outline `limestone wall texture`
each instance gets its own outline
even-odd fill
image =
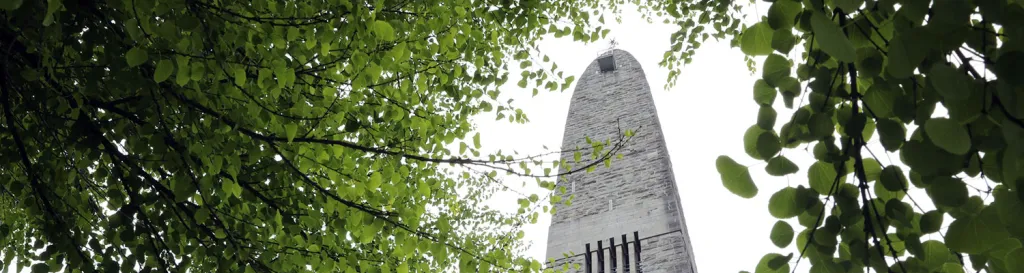
[[[633,232],[638,230],[641,241],[641,265],[644,273],[696,273],[694,257],[680,203],[680,199],[650,88],[640,65],[629,53],[615,49],[597,58],[611,55],[615,62],[615,71],[600,72],[596,58],[580,77],[573,93],[563,139],[562,150],[569,150],[578,147],[589,147],[584,138],[588,136],[595,141],[614,140],[627,129],[638,130],[621,154],[625,157],[613,161],[610,169],[601,165],[593,172],[572,174],[560,179],[559,185],[566,188],[565,198],[575,195],[571,206],[557,205],[549,231],[546,257],[556,259],[554,263],[547,263],[551,267],[560,267],[565,263],[583,263],[584,244],[590,243],[592,251],[596,251],[597,241],[603,240],[606,269],[609,260],[608,239],[614,236],[617,246],[617,254],[621,256],[621,234],[628,234],[632,261]],[[565,153],[561,156],[568,162],[573,162],[573,153]],[[622,257],[617,266],[622,267]],[[637,272],[634,267],[630,272]]]

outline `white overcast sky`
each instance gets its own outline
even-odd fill
[[[755,123],[758,109],[752,98],[752,86],[761,74],[752,75],[747,69],[742,52],[737,48],[729,48],[729,40],[705,42],[698,51],[692,63],[684,67],[676,86],[667,91],[664,87],[668,70],[657,65],[665,51],[669,49],[669,37],[678,27],[657,22],[649,24],[634,10],[627,7],[622,15],[622,23],[606,20],[611,31],[608,38],[618,41],[617,48],[628,51],[641,63],[650,84],[673,167],[698,269],[703,273],[753,271],[760,258],[766,253],[775,252],[782,254],[797,253],[794,240],[787,249],[779,249],[769,241],[769,230],[777,220],[767,212],[768,197],[786,186],[807,185],[806,169],[814,160],[809,148],[782,151],[786,156],[801,166],[800,172],[786,177],[773,177],[764,173],[764,162],[749,158],[743,151],[742,136],[746,129]],[[543,145],[556,150],[560,146],[573,87],[563,92],[544,92],[533,98],[530,91],[515,87],[516,77],[503,90],[503,95],[515,99],[514,105],[523,109],[531,120],[523,125],[493,121],[493,115],[485,115],[476,121],[484,149],[516,150],[521,153],[537,154]],[[567,75],[579,75],[600,52],[608,47],[608,40],[585,44],[562,38],[543,41],[540,53],[547,54]],[[714,160],[720,155],[728,155],[742,164],[747,165],[759,189],[757,196],[751,199],[740,198],[723,188]],[[528,254],[537,259],[544,260],[550,215],[545,213],[537,224],[526,227],[527,238],[532,245]],[[868,143],[883,165],[895,164],[902,165],[897,154],[885,155],[876,137]],[[912,190],[911,194],[925,210],[935,209],[922,190]],[[791,114],[778,98],[775,107],[779,112],[778,129]],[[507,195],[492,202],[495,206],[516,207],[515,195]],[[505,177],[506,184],[518,188],[524,181],[528,188],[535,184],[532,179]],[[758,2],[746,12],[766,12],[769,4]],[[805,259],[795,272],[807,272],[811,265]],[[788,220],[798,234],[803,228],[793,218]],[[798,58],[802,50],[798,46],[789,56]],[[921,240],[940,239],[935,234],[926,236]],[[945,115],[940,106],[935,115]],[[748,16],[745,20],[750,22],[758,17]],[[952,220],[947,216],[944,226]],[[763,59],[758,57],[758,68]]]

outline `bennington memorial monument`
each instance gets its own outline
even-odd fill
[[[625,51],[613,48],[599,55],[580,76],[572,97],[562,145],[562,158],[571,163],[574,157],[573,148],[590,146],[584,140],[588,135],[593,141],[616,140],[627,128],[637,131],[620,152],[624,158],[614,159],[610,167],[599,166],[592,172],[578,172],[560,178],[558,184],[566,189],[564,198],[575,195],[571,205],[558,204],[549,229],[546,258],[548,268],[561,268],[568,263],[570,272],[610,273],[615,272],[672,273],[696,273],[694,255],[687,230],[669,156],[655,107],[650,87],[641,66],[633,56]],[[573,263],[579,263],[579,269],[574,269]]]

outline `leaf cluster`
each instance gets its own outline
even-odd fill
[[[778,177],[797,173],[802,168],[782,155],[781,150],[812,146],[815,162],[807,167],[807,182],[772,194],[767,209],[776,219],[796,219],[803,228],[795,237],[799,260],[809,259],[812,272],[974,272],[1020,272],[1024,226],[1020,210],[1024,203],[1024,144],[1024,81],[1020,81],[1024,60],[1024,5],[1019,1],[948,1],[776,0],[757,24],[745,27],[738,38],[740,50],[749,56],[765,56],[761,78],[753,86],[753,99],[760,109],[756,123],[743,136],[745,152],[753,159],[766,161],[765,172]],[[747,167],[724,155],[715,162],[727,190],[749,199],[758,192]],[[772,252],[762,259],[755,272],[788,271],[791,262],[786,257]],[[779,221],[772,229],[771,241],[780,248],[790,245],[794,231],[788,221]],[[794,113],[776,127],[776,97]],[[903,164],[882,165],[877,155],[894,152]],[[907,190],[923,189],[929,200],[908,199]],[[867,146],[873,136],[885,151],[873,151]],[[936,210],[924,211],[916,202],[933,202]],[[789,51],[800,45],[804,53],[797,59]],[[923,237],[936,232],[941,240],[927,240]]]
[[[508,81],[511,64],[522,68],[520,87],[535,90],[564,90],[572,83],[546,58],[535,58],[537,40],[546,35],[565,36],[588,43],[608,33],[588,20],[598,1],[352,1],[348,0],[162,1],[19,1],[0,2],[0,109],[0,267],[31,268],[33,272],[343,272],[540,271],[539,263],[523,254],[521,223],[536,220],[536,213],[505,213],[482,204],[503,186],[495,181],[496,171],[547,179],[562,173],[530,174],[530,168],[553,164],[533,158],[500,153],[482,154],[479,134],[473,135],[470,117],[488,113],[510,122],[527,122],[527,116],[508,101],[499,101],[500,86]],[[573,173],[603,163],[615,153],[618,142],[592,152],[596,156]],[[535,197],[527,206],[542,206]]]

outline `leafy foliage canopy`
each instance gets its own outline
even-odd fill
[[[14,262],[35,272],[151,271],[174,272],[339,272],[538,271],[541,264],[523,255],[521,223],[537,220],[537,213],[525,208],[547,205],[537,198],[522,198],[520,213],[505,213],[482,205],[501,185],[495,181],[496,170],[537,177],[541,186],[553,189],[555,173],[530,174],[531,166],[549,163],[499,152],[481,156],[479,133],[471,138],[470,117],[488,112],[511,122],[526,122],[528,117],[508,101],[499,101],[498,87],[510,79],[508,66],[518,64],[523,71],[518,85],[535,90],[563,90],[573,83],[545,58],[534,56],[536,43],[544,34],[593,42],[608,32],[590,21],[600,1],[365,1],[190,0],[16,1],[0,2],[0,92],[0,204],[0,268]],[[615,150],[590,147],[591,160],[600,163]]]
[[[1024,172],[1024,82],[1020,77],[1024,60],[1024,2],[992,0],[963,1],[927,0],[831,0],[771,1],[766,17],[745,28],[735,43],[749,56],[766,56],[762,69],[763,76],[753,87],[754,100],[761,108],[757,122],[743,138],[746,153],[753,159],[766,161],[766,173],[777,177],[796,173],[800,168],[782,154],[787,150],[812,146],[816,162],[807,167],[807,183],[783,189],[770,197],[769,212],[780,220],[796,218],[803,229],[795,237],[800,259],[808,259],[813,272],[968,272],[1021,272],[1024,234]],[[725,187],[743,198],[752,198],[749,190],[737,192],[738,185],[756,189],[747,168],[724,155],[717,160]],[[790,264],[782,254],[770,253],[761,260],[755,272],[788,271]],[[772,229],[771,241],[781,248],[790,244],[792,229],[787,221],[779,221]],[[775,128],[774,98],[781,97],[784,106],[796,111]],[[908,170],[893,163],[883,166],[878,156],[894,153]],[[913,200],[906,191],[923,188],[930,200]],[[804,55],[794,59],[790,53],[794,43],[804,48]],[[918,202],[932,201],[936,210],[925,211]],[[868,146],[875,134],[880,146]],[[940,240],[923,239],[934,232]]]

